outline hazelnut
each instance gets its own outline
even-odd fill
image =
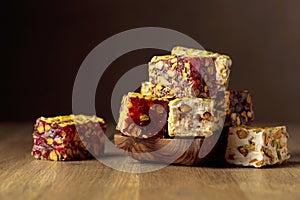
[[[243,147],[244,146],[239,146],[238,149],[238,150],[245,158],[248,154],[248,149]]]
[[[237,130],[236,132],[237,136],[241,139],[245,139],[248,135],[248,132],[245,130]]]
[[[206,121],[211,121],[212,117],[211,113],[207,112],[206,111],[203,115],[203,119],[208,120]]]
[[[188,105],[185,104],[181,105],[178,109],[182,112],[187,113],[191,111],[192,109],[193,108]]]

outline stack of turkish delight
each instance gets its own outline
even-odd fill
[[[254,119],[251,94],[246,90],[228,90],[229,78],[232,62],[229,56],[202,50],[187,48],[178,46],[173,48],[170,55],[160,56],[154,56],[149,63],[148,67],[149,81],[142,83],[140,93],[134,92],[130,92],[124,96],[121,103],[120,114],[116,129],[120,131],[123,135],[135,138],[180,138],[195,137],[206,138],[210,137],[217,131],[222,131],[224,127],[231,127],[223,130],[229,130],[226,152],[226,159],[229,163],[239,165],[260,167],[261,166],[281,163],[289,158],[289,154],[286,147],[288,135],[285,127],[257,128],[253,128],[249,127]]]

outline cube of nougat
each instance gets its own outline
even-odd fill
[[[255,127],[239,126],[234,127],[230,127],[229,129],[227,145],[225,157],[227,162],[233,164],[237,165],[248,166],[261,167],[265,165],[269,165],[280,164],[290,158],[287,147],[287,140],[289,136],[286,130],[285,126],[270,127],[264,128]]]
[[[229,77],[231,69],[232,62],[228,55],[220,55],[220,54],[198,49],[188,48],[180,46],[177,46],[173,48],[171,53],[172,55],[189,57],[192,58],[196,58],[200,61],[202,59],[207,58],[211,58],[213,62],[213,64],[215,71],[215,75],[216,85],[217,87],[221,87],[228,88],[229,82]]]
[[[123,96],[120,109],[120,114],[118,122],[116,129],[123,133],[125,135],[136,137],[148,138],[151,137],[163,137],[166,130],[166,125],[168,110],[168,106],[169,100],[164,98],[156,98],[149,96],[144,96],[138,93],[130,92],[128,94]]]
[[[214,105],[212,100],[208,99],[198,98],[179,98],[170,101],[169,106],[170,110],[168,120],[168,128],[169,136],[173,137],[174,136],[185,137],[189,136],[190,137],[207,137],[213,134],[213,130],[214,131],[223,127],[218,124],[219,117],[214,109]]]

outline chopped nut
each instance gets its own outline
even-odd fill
[[[194,92],[195,96],[199,96],[200,92],[200,90],[199,89],[195,89]]]
[[[161,61],[160,61],[156,63],[155,67],[160,70],[161,70],[163,66],[163,62]]]
[[[182,112],[186,113],[191,111],[193,109],[188,105],[185,104],[181,105],[178,109]]]
[[[214,73],[214,69],[211,65],[211,67],[208,67],[207,70],[210,75],[213,75]]]
[[[272,159],[274,158],[274,157],[271,150],[267,148],[264,148],[263,150],[266,155]]]
[[[237,114],[235,113],[231,113],[231,118],[234,122],[236,120]]]
[[[244,130],[237,130],[236,132],[238,137],[241,139],[245,139],[248,135],[248,131]]]
[[[155,88],[158,92],[159,91],[163,89],[162,85],[159,83],[155,86]]]
[[[249,163],[257,162],[258,161],[255,157],[255,159],[252,159]]]
[[[59,139],[57,139],[56,142],[58,144],[62,144],[63,142],[63,140]]]
[[[272,140],[271,146],[277,149],[278,147],[278,142],[277,144],[276,140]]]
[[[37,127],[38,134],[39,132],[40,134],[44,132],[44,127],[41,125]]]
[[[172,89],[171,89],[169,93],[172,94],[174,94],[180,90],[179,88],[174,88]]]
[[[186,68],[190,68],[190,63],[184,63],[184,67]]]
[[[264,164],[264,160],[259,160],[261,161],[256,162],[256,165],[259,167],[263,165]]]
[[[177,62],[177,58],[173,58],[172,60],[171,58],[171,63],[176,63]]]
[[[247,117],[246,112],[247,111],[244,111],[241,113],[241,117],[242,116],[246,118]]]
[[[252,151],[256,150],[255,149],[255,143],[249,140],[249,144],[245,144],[244,147],[249,150]]]
[[[129,109],[133,107],[133,104],[129,101],[127,105],[127,106]]]
[[[45,127],[45,131],[49,131],[51,129],[50,125],[47,124]]]
[[[176,71],[169,70],[168,69],[167,74],[169,77],[174,77],[176,73]]]
[[[66,137],[66,132],[62,131],[61,134],[62,137]]]
[[[56,155],[55,151],[51,151],[49,155],[50,159],[56,161],[57,161],[58,157],[57,159],[57,153]]]
[[[252,100],[251,101],[251,97],[249,93],[246,100],[248,104],[251,104]]]
[[[204,88],[204,92],[207,93],[208,89],[208,88],[205,84]]]
[[[171,70],[173,70],[177,67],[177,63],[174,63],[171,68]]]
[[[210,61],[211,60],[207,59],[205,61],[205,66],[208,67],[210,63]]]
[[[236,123],[238,127],[241,123],[240,117],[238,115],[237,118]]]
[[[282,135],[282,131],[280,130],[279,130],[274,134],[273,138],[274,136],[274,139],[280,139]]]
[[[140,121],[148,121],[150,119],[148,115],[147,114],[143,114],[141,115],[140,116]]]
[[[51,138],[47,138],[47,144],[52,145],[53,143],[53,139]]]
[[[251,118],[252,118],[252,112],[248,111],[247,114],[248,117]]]
[[[239,146],[238,149],[238,150],[245,158],[248,154],[248,149],[247,149],[243,146]]]
[[[55,151],[58,156],[58,160],[61,160],[61,156],[60,152],[56,150],[57,151]]]
[[[203,115],[203,119],[208,120],[206,121],[211,121],[212,117],[211,113],[207,112],[206,111]]]
[[[162,85],[170,85],[170,83],[165,77],[161,76],[159,76],[158,79]]]

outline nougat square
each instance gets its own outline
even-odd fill
[[[175,47],[171,53],[175,55],[157,56],[153,57],[149,64],[149,81],[151,84],[153,94],[151,95],[158,97],[180,98],[185,97],[214,97],[219,90],[225,91],[228,85],[228,81],[231,64],[231,59],[227,56],[205,51],[201,51],[202,53],[197,55],[183,54],[178,54]]]
[[[95,116],[73,115],[69,115],[67,116],[60,116],[47,118],[43,117],[38,118],[34,127],[34,131],[33,135],[34,143],[31,154],[38,159],[58,161],[62,161],[74,159],[83,159],[90,158],[93,156],[100,156],[104,154],[104,133],[106,129],[106,125],[103,119]]]
[[[176,136],[183,137],[209,137],[216,130],[216,126],[215,122],[218,116],[215,115],[214,105],[212,100],[208,99],[198,98],[179,98],[170,101],[169,106],[170,110],[168,120],[168,134],[172,137]]]
[[[168,111],[168,106],[169,100],[166,98],[157,98],[149,96],[144,96],[139,93],[129,92],[128,94],[123,96],[120,109],[120,113],[118,123],[116,129],[125,135],[134,137],[147,138],[162,138],[166,131],[166,126]]]
[[[237,126],[231,127],[229,129],[226,152],[225,157],[227,162],[231,164],[246,166],[263,167],[261,166],[269,165],[280,164],[290,158],[287,146],[287,142],[289,137],[285,126],[269,127],[265,128],[259,127]]]
[[[214,86],[216,86],[218,90],[219,89],[228,88],[230,71],[231,71],[232,62],[229,56],[204,50],[183,47],[181,46],[177,46],[172,49],[171,54],[174,55],[183,57],[187,57],[195,59],[196,65],[200,68],[201,66],[205,66],[208,67],[208,70],[202,72],[206,72],[214,74],[216,82]],[[201,63],[201,60],[204,60],[204,63]]]

